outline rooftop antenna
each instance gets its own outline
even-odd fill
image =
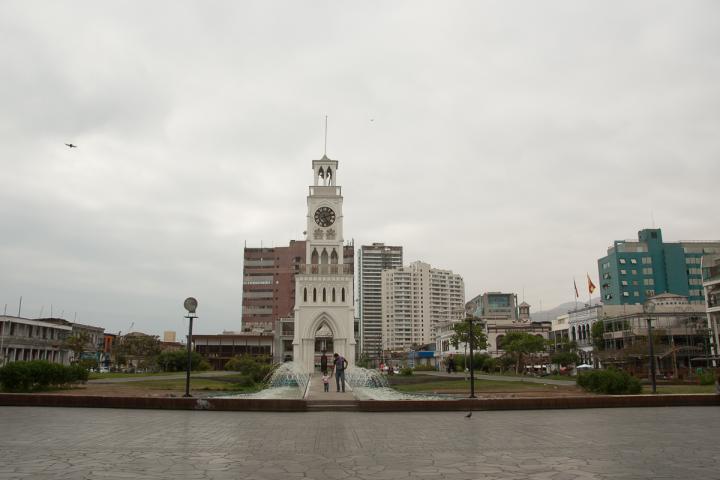
[[[326,114],[325,118],[325,122],[324,141],[324,156],[326,156],[327,146],[327,131],[328,117]]]

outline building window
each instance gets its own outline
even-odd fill
[[[643,284],[647,286],[653,286],[654,284],[654,279],[650,278],[648,278],[643,280]]]
[[[324,288],[323,287],[322,296],[322,301],[325,302],[327,301],[326,293],[326,289]]]
[[[336,293],[335,288],[333,288],[331,294],[332,298],[332,302],[335,303],[336,301]]]
[[[343,287],[341,290],[341,302],[345,302],[345,290]]]
[[[651,289],[645,291],[645,295],[648,297],[651,297],[655,295],[655,291]]]
[[[622,286],[627,286],[628,284],[629,283],[625,280],[622,280],[621,283]]]
[[[642,271],[644,275],[653,275],[653,269],[650,267],[645,267],[647,268],[643,268]]]
[[[652,264],[652,258],[650,257],[643,257],[642,260],[642,264],[649,265],[647,264]]]
[[[630,259],[631,264],[637,264],[637,260],[635,258],[631,258],[633,259]]]
[[[623,269],[621,269],[620,272],[621,275],[626,275],[627,273],[627,271]]]
[[[625,263],[626,265],[626,260],[624,258],[620,258],[622,259],[619,259],[619,263],[624,265]]]
[[[639,297],[639,293],[638,291],[634,291],[633,294],[634,297]]]
[[[622,295],[625,297],[629,297],[629,292],[625,291],[627,292],[623,292]]]
[[[317,292],[316,288],[313,288],[313,302],[316,303],[317,301]]]
[[[637,270],[633,269],[632,271],[631,269],[631,274],[633,275],[637,275]]]
[[[307,302],[307,289],[305,286],[303,296],[303,301],[306,302]]]

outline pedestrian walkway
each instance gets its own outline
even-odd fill
[[[468,418],[465,412],[411,412],[393,413],[333,412],[301,413],[187,411],[25,407],[0,407],[0,480],[70,480],[88,478],[107,480],[149,479],[156,480],[202,480],[375,479],[452,480],[505,479],[522,480],[717,479],[720,466],[717,443],[720,426],[720,409],[705,407],[635,408],[487,412],[475,412]]]
[[[351,388],[346,383],[345,392],[337,392],[334,374],[330,379],[330,385],[329,392],[324,392],[321,374],[316,372],[311,376],[306,399],[310,401],[320,400],[327,401],[354,401],[355,398]]]

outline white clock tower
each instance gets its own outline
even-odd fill
[[[294,359],[305,371],[312,372],[324,351],[328,356],[329,365],[332,361],[332,354],[337,353],[345,357],[351,366],[355,363],[353,263],[345,264],[343,250],[344,243],[341,187],[336,184],[338,162],[324,155],[320,160],[313,160],[314,185],[309,187],[306,238],[306,263],[295,276],[296,301],[294,311],[295,324],[293,346]]]

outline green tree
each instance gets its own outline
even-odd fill
[[[144,365],[153,365],[157,356],[160,352],[160,342],[158,336],[142,335],[125,335],[120,341],[115,350],[119,364],[121,358],[125,364],[129,360],[135,359]]]
[[[187,367],[187,351],[184,350],[162,351],[157,357],[157,364],[162,371],[170,372],[179,371],[185,371]],[[196,352],[191,352],[191,370],[201,370],[202,356]]]
[[[577,342],[565,340],[557,346],[555,352],[549,357],[552,362],[561,366],[566,366],[578,363],[580,359],[577,353]]]
[[[74,353],[74,361],[76,362],[80,361],[81,354],[86,350],[87,346],[90,341],[89,335],[83,331],[79,332],[66,338],[63,343],[68,348]]]
[[[604,338],[605,328],[604,322],[602,320],[594,323],[591,327],[591,342],[593,346],[596,350],[604,350],[605,348]]]
[[[466,316],[466,321],[454,323],[452,328],[454,332],[450,339],[450,343],[455,349],[459,348],[460,343],[466,343],[469,347],[469,342],[471,338],[471,333],[470,324]],[[487,337],[484,330],[484,326],[477,318],[473,317],[472,328],[472,332],[473,350],[483,350],[487,348]]]
[[[545,341],[543,337],[530,334],[526,332],[509,332],[503,341],[503,348],[506,352],[510,353],[515,357],[516,365],[515,371],[519,374],[521,365],[524,361],[525,357],[545,350]]]

